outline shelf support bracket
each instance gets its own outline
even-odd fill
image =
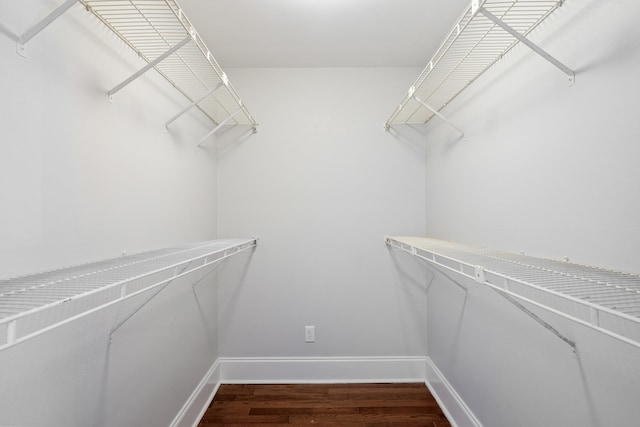
[[[174,46],[151,62],[150,62],[144,67],[108,92],[109,99],[112,99],[113,95],[133,81],[146,72],[157,65],[169,56],[174,53],[185,45],[191,40],[191,36],[187,36],[186,38]]]
[[[494,15],[483,7],[480,7],[478,11],[495,24],[510,34],[518,40],[527,46],[532,50],[562,71],[568,76],[570,86],[575,82],[575,72],[549,54],[544,50],[528,39],[513,28]]]
[[[433,108],[414,94],[412,93],[411,95],[416,101],[429,110],[437,116],[462,135],[463,139],[465,136],[465,132],[463,131],[459,128],[446,117],[439,112],[435,109]]]
[[[25,44],[60,16],[76,3],[80,0],[67,0],[53,11],[33,26],[18,38],[16,50],[18,54],[26,58],[27,56],[26,48]]]
[[[221,122],[211,131],[204,136],[198,141],[197,146],[201,146],[203,142],[217,131],[241,111],[242,111],[242,107],[238,109]]]
[[[179,112],[167,121],[164,126],[166,131],[167,128],[168,130],[168,126],[192,108],[197,105],[205,99],[224,84],[221,82],[215,86],[204,94],[201,98],[191,102],[190,104],[186,106]]]
[[[576,344],[572,341],[563,335],[556,329],[552,326],[516,300],[509,295],[495,288],[491,287],[493,290],[508,301],[525,314],[544,327],[569,346],[570,346],[575,357],[578,358],[578,354]]]
[[[177,278],[181,276],[188,267],[188,263],[181,271],[175,271],[173,277],[163,285],[144,301],[135,307],[133,311],[127,315],[124,319],[119,322],[110,330],[109,337],[109,345],[112,343],[113,335],[124,325],[132,318],[141,310],[154,299],[166,288],[172,284]]]

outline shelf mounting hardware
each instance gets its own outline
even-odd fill
[[[548,330],[557,337],[568,345],[572,350],[574,357],[579,358],[578,351],[575,342],[574,342],[559,332],[559,331],[533,312],[520,303],[513,297],[496,288],[490,288],[493,290],[525,314]]]
[[[463,139],[466,133],[459,128],[446,117],[438,111],[432,107],[415,95],[415,89],[412,85],[410,92],[410,96],[414,99],[420,104],[429,110],[437,116],[462,135]]]
[[[481,266],[475,266],[475,281],[482,285],[488,285],[490,288],[532,319],[541,325],[557,337],[571,347],[575,357],[578,358],[578,354],[576,344],[571,340],[562,334],[555,328],[515,299],[504,290],[494,286],[487,282],[486,272]]]
[[[26,58],[27,56],[26,48],[25,44],[65,12],[76,3],[80,0],[67,0],[48,15],[34,25],[18,38],[16,50],[18,54]]]
[[[203,96],[196,100],[191,102],[190,104],[186,106],[179,112],[166,122],[164,126],[166,131],[168,128],[168,126],[192,108],[197,105],[205,99],[224,84],[221,82],[215,86],[211,89],[206,92]]]
[[[230,120],[240,112],[242,111],[242,105],[241,107],[236,110],[236,111],[232,113],[225,119],[221,122],[211,131],[204,136],[198,141],[197,146],[201,146],[203,142],[217,131],[223,126]]]
[[[157,65],[169,56],[187,44],[187,43],[192,40],[191,34],[187,37],[151,62],[118,85],[108,92],[109,99],[112,100],[113,95],[133,81],[146,72]]]
[[[510,34],[525,45],[569,76],[568,77],[570,86],[575,82],[575,72],[549,54],[544,50],[532,42],[510,26],[483,7],[479,7],[477,11],[487,18],[495,24]]]

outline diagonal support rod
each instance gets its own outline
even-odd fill
[[[571,347],[575,357],[578,358],[578,354],[576,344],[572,341],[563,335],[556,329],[552,326],[516,300],[509,295],[496,288],[491,287],[493,290],[535,321],[540,324],[552,333],[561,340]]]
[[[34,25],[17,39],[17,53],[26,58],[26,49],[25,44],[65,12],[76,3],[80,0],[67,0],[48,15]]]
[[[151,62],[149,62],[146,66],[112,89],[108,94],[110,99],[114,96],[113,95],[143,74],[150,69],[157,65],[169,56],[174,53],[185,45],[191,40],[191,36],[187,36],[186,38],[179,43],[175,45],[166,52]]]
[[[513,36],[549,62],[568,75],[570,84],[575,83],[575,72],[549,54],[544,50],[532,42],[517,31],[487,10],[483,7],[480,7],[478,11],[494,23]]]
[[[412,95],[415,100],[429,110],[448,124],[457,131],[464,137],[465,137],[465,132],[464,132],[443,115],[415,95]]]
[[[242,110],[241,106],[239,109],[234,112],[216,126],[213,130],[208,133],[198,141],[197,146],[201,146],[202,142],[204,141],[212,135],[220,128],[224,125]]]
[[[197,105],[205,99],[224,84],[221,82],[208,91],[200,98],[192,102],[181,110],[180,112],[175,115],[165,123],[164,127],[167,129],[169,125],[188,111],[192,108]]]

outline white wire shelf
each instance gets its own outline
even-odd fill
[[[248,125],[257,131],[257,123],[247,109],[226,75],[178,4],[175,0],[67,0],[20,36],[17,42],[17,52],[26,57],[26,43],[76,3],[80,3],[108,27],[146,62],[146,66],[109,91],[110,98],[138,77],[153,67],[190,102],[183,109],[165,123],[165,128],[195,106],[215,124],[213,131],[202,138],[198,144],[211,135],[223,125]]]
[[[417,237],[384,237],[387,245],[407,252],[431,265],[466,276],[505,295],[534,305],[623,341],[636,347],[640,347],[640,276],[560,261],[531,257],[433,239]]]
[[[28,339],[67,322],[150,290],[168,285],[175,279],[215,264],[231,256],[255,247],[257,239],[223,239],[158,250],[37,274],[0,280],[0,350]]]
[[[420,124],[428,122],[434,115],[438,115],[460,132],[464,133],[439,113],[445,107],[459,94],[514,46],[521,41],[566,73],[572,83],[575,73],[526,39],[527,35],[564,2],[564,0],[472,0],[433,57],[429,62],[385,124],[386,129],[395,124]]]

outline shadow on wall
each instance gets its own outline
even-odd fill
[[[254,247],[249,251],[235,256],[227,260],[218,271],[218,280],[219,284],[218,293],[218,320],[227,318],[226,313],[234,307],[237,306],[236,302],[242,291],[242,286],[244,283],[249,270],[250,263],[256,248]]]
[[[401,331],[404,343],[408,343],[416,340],[416,334],[420,335],[420,340],[424,342],[423,353],[419,356],[426,356],[427,350],[426,323],[426,301],[427,295],[434,277],[420,265],[415,259],[397,251],[387,246],[388,251],[396,274],[396,279],[394,285],[397,305],[403,309],[400,309],[402,326]]]
[[[2,34],[6,36],[12,40],[16,42],[17,42],[18,38],[18,36],[9,30],[4,24],[0,23],[0,34]]]

